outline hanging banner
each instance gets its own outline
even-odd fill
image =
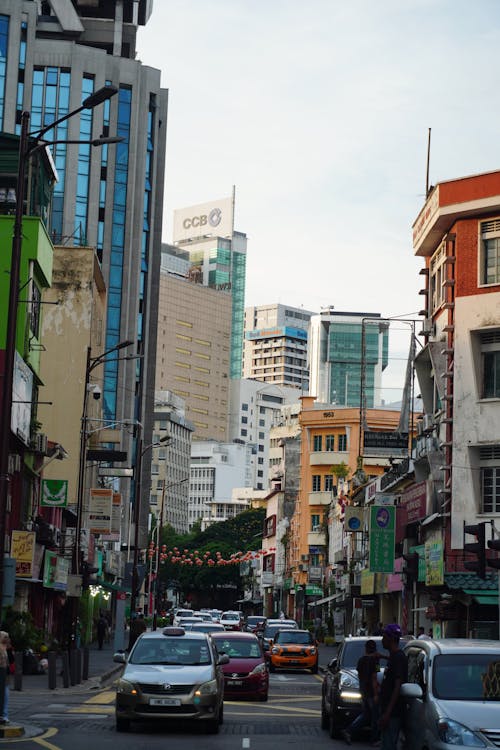
[[[111,531],[112,502],[113,494],[113,490],[106,488],[94,488],[90,490],[90,500],[88,530],[92,534],[102,534],[109,535]]]
[[[370,549],[369,568],[371,572],[390,573],[394,573],[395,543],[395,514],[396,508],[393,506],[372,506],[370,509]]]
[[[16,562],[16,577],[21,578],[32,578],[34,570],[34,559],[36,535],[33,531],[13,530],[11,538],[11,557],[15,558]]]
[[[441,540],[437,540],[433,541],[425,541],[425,561],[426,575],[425,580],[426,586],[440,586],[444,585],[444,568],[443,545]]]
[[[47,479],[43,479],[41,483],[41,506],[46,507],[67,507],[68,480]]]

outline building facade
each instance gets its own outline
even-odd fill
[[[309,320],[314,313],[277,303],[270,305],[262,305],[245,308],[245,337],[243,359],[243,378],[269,382],[284,386],[295,387],[300,390],[302,395],[307,394],[309,387],[309,377],[307,359],[307,339]]]
[[[360,407],[362,393],[366,408],[378,407],[382,402],[381,382],[383,370],[388,366],[388,323],[380,319],[379,313],[349,312],[342,312],[330,307],[311,317],[309,332],[308,351],[309,373],[309,394],[322,403],[341,406]]]

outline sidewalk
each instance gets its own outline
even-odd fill
[[[57,658],[56,683],[56,689],[49,689],[47,674],[22,676],[22,690],[17,692],[14,688],[14,678],[10,679],[10,694],[13,708],[15,706],[16,696],[22,696],[34,695],[42,693],[63,694],[82,692],[99,688],[121,672],[123,665],[113,662],[113,643],[105,644],[100,651],[96,642],[89,645],[89,678],[81,683],[65,688],[63,684],[62,669],[62,658]]]

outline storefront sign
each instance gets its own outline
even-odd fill
[[[402,591],[404,587],[403,584],[403,578],[401,574],[402,568],[403,558],[399,557],[401,558],[396,559],[394,567],[395,573],[387,575],[387,592],[393,592]]]
[[[17,530],[13,530],[11,541],[11,555],[16,561],[16,577],[21,578],[33,578],[34,557],[36,536],[35,532]]]
[[[102,541],[120,541],[121,521],[122,497],[121,493],[114,492],[112,498],[111,523],[111,533],[102,537]]]
[[[425,518],[426,514],[427,500],[427,486],[425,480],[414,485],[402,493],[400,502],[397,509],[396,528],[396,540],[400,541],[405,538],[406,526]]]
[[[370,509],[370,551],[369,568],[371,572],[392,573],[394,569],[395,533],[395,506],[372,506]]]
[[[102,534],[109,535],[111,532],[111,522],[113,490],[109,489],[94,488],[90,490],[90,499],[89,520],[88,529],[91,534]]]
[[[67,507],[68,480],[47,479],[43,479],[41,485],[42,492],[41,495],[41,506],[46,507]]]
[[[46,550],[45,555],[43,581],[43,587],[62,590],[66,590],[68,582],[69,560],[58,556],[56,553]]]
[[[443,547],[442,541],[426,541],[425,546],[426,586],[442,586],[444,583],[444,570]]]
[[[375,574],[365,569],[361,571],[361,587],[360,592],[362,596],[365,595],[374,594]]]

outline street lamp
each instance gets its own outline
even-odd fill
[[[156,631],[157,621],[158,582],[159,572],[159,551],[163,526],[164,509],[165,501],[165,491],[173,487],[189,481],[190,477],[188,476],[176,482],[172,483],[167,486],[163,485],[160,511],[159,522],[155,530],[157,532],[157,536],[155,556],[155,577],[153,611],[153,616],[152,629]],[[150,587],[151,585],[151,572],[150,574]],[[151,559],[151,566],[152,564],[152,557]]]
[[[118,89],[112,86],[105,86],[86,98],[80,107],[66,114],[41,130],[32,133],[28,131],[30,112],[24,111],[21,116],[21,128],[19,144],[18,169],[16,192],[16,206],[14,220],[10,269],[10,280],[2,394],[2,408],[0,424],[0,612],[3,604],[5,539],[8,492],[10,479],[9,472],[9,454],[12,410],[12,393],[14,374],[16,329],[17,325],[17,311],[19,300],[19,289],[22,240],[22,223],[24,203],[26,196],[26,167],[32,153],[39,148],[56,143],[61,143],[66,141],[39,142],[43,135],[59,124],[85,109],[92,109],[116,94]],[[88,141],[93,145],[100,145],[110,139],[98,139],[94,141]],[[37,144],[30,148],[30,138]],[[117,142],[115,138],[111,142]]]
[[[145,453],[152,448],[162,444],[171,439],[169,435],[163,436],[160,440],[143,447],[142,436],[142,432],[138,441],[136,467],[137,475],[135,489],[134,506],[133,510],[134,514],[134,540],[133,553],[132,576],[130,607],[130,614],[131,624],[129,632],[129,640],[128,649],[130,650],[135,640],[132,625],[132,620],[135,615],[136,603],[138,591],[138,570],[139,536],[139,526],[142,483],[142,459]]]

